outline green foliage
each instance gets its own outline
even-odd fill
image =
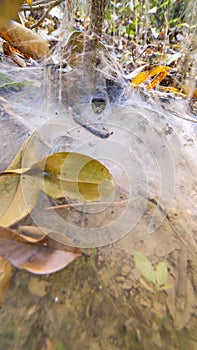
[[[25,86],[26,86],[31,84],[30,80],[29,82],[27,81],[18,81],[18,82],[14,80],[7,75],[1,72],[0,73],[0,89],[9,88],[16,87],[14,88],[19,88]]]
[[[153,267],[153,266],[149,260],[141,253],[139,252],[135,252],[134,255],[134,261],[142,276],[148,283],[153,284],[157,291],[166,290],[172,287],[172,285],[166,285],[166,283],[168,276],[168,271],[165,263],[163,262],[158,263],[158,264],[155,271]],[[151,284],[150,286],[146,284],[145,283],[145,287],[147,287],[147,289],[151,289]]]
[[[176,26],[182,22],[185,15],[185,4],[184,0],[170,0],[162,1],[164,0],[155,1],[157,0],[141,1],[135,0],[131,1],[125,0],[123,1],[111,1],[108,6],[106,13],[106,20],[108,21],[109,29],[108,31],[114,34],[120,34],[120,28],[125,27],[125,33],[130,36],[134,36],[143,37],[144,33],[148,31],[148,34],[151,35],[151,28],[153,28],[159,32],[165,31],[166,27],[172,27]]]
[[[146,280],[151,282],[155,284],[156,282],[155,273],[153,267],[151,263],[144,255],[139,252],[136,252],[134,255],[134,260],[137,267],[140,271],[141,274]]]

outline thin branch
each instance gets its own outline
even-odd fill
[[[37,22],[30,26],[30,29],[33,29],[39,26],[39,24],[43,21],[54,6],[53,3],[47,10],[46,8],[43,14]]]
[[[65,209],[69,209],[74,207],[77,208],[84,205],[84,202],[80,202],[82,203],[72,203],[60,205],[48,207],[45,208],[45,210],[52,210]],[[132,198],[130,198],[116,202],[98,202],[93,204],[97,206],[109,205],[118,206],[123,204],[127,204],[128,202],[132,200]],[[92,203],[86,202],[86,206],[92,206]]]
[[[63,2],[63,0],[50,0],[52,1],[46,0],[41,0],[43,1],[38,1],[36,2],[32,5],[24,4],[20,7],[21,11],[36,11],[50,8],[51,9],[56,6]]]

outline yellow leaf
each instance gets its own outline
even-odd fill
[[[34,153],[34,147],[30,143],[33,138],[30,138],[22,148],[8,169],[0,174],[0,191],[1,195],[0,218],[0,225],[7,227],[14,224],[19,221],[31,212],[36,205],[40,191],[41,190],[51,197],[56,199],[65,197],[76,200],[85,201],[94,201],[109,196],[114,189],[114,181],[112,176],[104,165],[98,161],[92,158],[82,154],[66,152],[55,153],[35,163],[36,157]],[[27,146],[31,154],[28,153],[28,160],[30,159],[31,164],[26,163],[31,167],[21,168],[21,159]]]
[[[177,95],[184,97],[187,96],[182,92],[181,92],[176,88],[168,86],[170,87],[167,87],[163,86],[162,89],[167,92],[171,92]]]
[[[145,71],[140,73],[136,76],[133,79],[131,85],[133,87],[139,86],[142,83],[147,81],[147,79],[151,78],[156,75],[156,76],[152,81],[152,82],[147,85],[146,88],[148,89],[153,88],[156,86],[170,73],[171,69],[170,67],[164,66],[159,66],[147,71]]]
[[[145,81],[150,77],[150,71],[146,71],[142,72],[138,74],[132,79],[132,83],[131,86],[134,87],[138,86],[139,85]]]
[[[112,176],[104,165],[98,161],[92,158],[82,154],[69,152],[59,152],[51,155],[34,165],[29,173],[43,171],[44,176],[39,178],[39,185],[42,190],[50,196],[54,198],[59,198],[66,197],[77,200],[84,201],[93,201],[109,196],[114,189],[114,181]]]
[[[16,223],[30,213],[36,204],[39,196],[40,190],[36,182],[32,177],[26,176],[21,176],[21,168],[22,159],[27,146],[31,150],[31,154],[29,154],[29,166],[37,160],[35,153],[34,148],[30,146],[33,140],[31,135],[24,144],[12,162],[7,169],[0,178],[0,225],[7,227],[12,225]],[[12,172],[13,176],[9,174]]]

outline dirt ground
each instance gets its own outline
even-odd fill
[[[166,120],[160,120],[156,112],[150,109],[142,115],[143,106],[137,106],[142,119],[138,121],[143,133],[149,130],[153,122],[160,136],[162,132],[173,144],[176,156],[175,167],[178,173],[175,193],[171,207],[165,219],[153,234],[148,233],[150,220],[157,205],[158,190],[154,188],[156,182],[151,184],[151,197],[146,198],[146,205],[143,211],[143,215],[137,224],[126,235],[116,235],[119,239],[103,247],[82,250],[89,256],[82,256],[62,271],[49,275],[39,276],[13,268],[11,281],[0,310],[0,350],[15,350],[82,350],[116,350],[120,349],[129,350],[193,350],[197,349],[197,260],[196,235],[197,231],[196,218],[196,195],[195,131],[185,130],[186,121],[178,120],[177,126],[173,116],[166,113]],[[13,156],[13,148],[17,151],[31,128],[34,113],[37,109],[36,124],[39,120],[38,101],[35,107],[36,95],[25,102],[21,100],[24,91],[20,90],[18,95],[14,94],[14,114],[4,100],[0,100],[1,108],[0,123],[2,130],[3,147],[1,169],[8,165]],[[152,285],[152,289],[140,278],[140,274],[134,263],[133,255],[135,251],[139,251],[151,261],[154,267],[163,260],[168,268],[168,284],[172,285],[170,289],[159,291]],[[110,209],[99,215],[87,213],[83,225],[90,227],[94,224],[108,223],[114,220],[119,212],[119,208]],[[74,207],[60,213],[68,222],[72,220],[77,224],[80,231],[83,213],[76,211]],[[22,109],[23,102],[35,108],[27,112],[27,108]],[[176,141],[177,134],[181,135],[182,149]],[[130,107],[134,116],[137,111],[133,101]],[[12,97],[6,92],[7,99],[11,101]],[[143,148],[138,154],[143,156]],[[10,127],[13,136],[10,140]],[[137,149],[140,143],[133,144]],[[160,215],[163,209],[159,207]],[[23,117],[18,117],[19,112]]]
[[[150,205],[141,221],[132,232],[115,244],[99,249],[89,250],[90,257],[82,257],[63,270],[52,275],[37,276],[24,271],[14,269],[10,286],[0,312],[1,349],[54,349],[48,345],[49,339],[56,349],[129,349],[180,349],[196,349],[197,339],[196,335],[197,321],[196,316],[197,301],[196,294],[197,282],[196,278],[197,268],[196,260],[189,258],[187,250],[176,237],[167,219],[152,237],[147,237],[146,230],[152,205]],[[165,261],[169,272],[168,283],[172,284],[172,288],[165,291],[148,290],[139,280],[139,272],[135,267],[132,254],[136,250],[144,252],[154,265],[160,261]]]

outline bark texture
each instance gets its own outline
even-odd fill
[[[85,39],[84,48],[84,77],[86,85],[90,95],[94,95],[98,89],[99,91],[101,86],[104,90],[105,83],[97,69],[100,63],[99,43],[102,32],[103,24],[105,16],[105,10],[108,0],[92,0],[91,5],[90,25],[89,29],[88,34]]]

